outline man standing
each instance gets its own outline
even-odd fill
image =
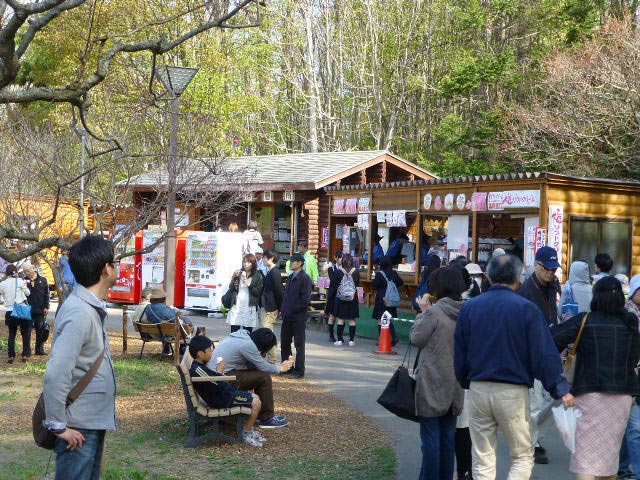
[[[515,293],[522,270],[522,264],[516,256],[504,255],[490,259],[487,269],[487,274],[492,285],[486,293],[469,300],[462,306],[455,332],[455,368],[456,376],[462,387],[469,390],[467,405],[472,443],[473,480],[494,480],[496,476],[496,459],[497,427],[501,428],[513,459],[508,480],[529,480],[533,467],[533,444],[530,427],[528,390],[538,378],[554,398],[561,398],[566,408],[576,403],[562,374],[562,365],[549,329],[542,315],[531,302]]]
[[[535,256],[534,273],[528,277],[517,291],[517,293],[535,304],[544,317],[549,326],[558,325],[557,298],[560,293],[560,285],[555,273],[560,266],[557,251],[552,247],[544,246],[537,251]],[[531,400],[532,434],[535,447],[534,457],[535,463],[547,465],[549,461],[544,448],[541,444],[542,436],[539,423],[541,414],[552,401],[545,393],[542,385],[539,381],[535,381],[531,393]]]
[[[265,276],[264,286],[261,298],[261,303],[263,311],[262,318],[263,326],[274,331],[274,326],[280,312],[284,295],[284,290],[281,273],[276,266],[279,258],[277,252],[269,248],[264,256],[265,264],[269,270]],[[270,350],[267,355],[269,361],[275,362],[276,356],[274,351]]]
[[[319,277],[318,265],[316,259],[313,255],[308,249],[308,242],[304,240],[300,240],[297,246],[299,251],[295,253],[299,253],[304,257],[304,262],[303,269],[308,275],[311,279],[313,285],[316,285]],[[285,267],[287,273],[290,274],[293,268],[290,264],[291,260],[288,260]]]
[[[45,426],[58,436],[54,448],[56,454],[56,480],[99,479],[104,445],[105,431],[115,429],[115,410],[116,388],[107,332],[104,321],[107,315],[103,301],[109,288],[116,284],[117,270],[112,242],[96,236],[87,236],[72,246],[69,256],[69,263],[76,280],[76,287],[58,311],[56,317],[51,357],[47,365],[44,381],[44,398],[46,414]],[[67,407],[66,400],[71,390],[85,375],[104,352],[104,356],[94,377],[73,404]]]
[[[291,344],[293,338],[296,352],[295,366],[290,375],[295,378],[303,378],[305,371],[305,349],[307,310],[310,304],[312,285],[311,277],[302,269],[306,258],[300,253],[294,253],[289,260],[292,271],[288,279],[281,308],[282,325],[281,330],[281,361],[287,360],[292,353]]]
[[[29,304],[31,307],[31,315],[33,320],[36,335],[35,344],[35,355],[46,355],[44,348],[43,333],[47,315],[50,307],[49,296],[49,286],[47,280],[37,272],[36,268],[31,264],[24,264],[23,271],[26,275],[26,284],[30,292],[28,299]]]

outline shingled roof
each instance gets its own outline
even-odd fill
[[[360,151],[249,156],[229,157],[222,159],[193,159],[188,162],[186,170],[204,172],[224,172],[224,175],[207,175],[204,181],[199,181],[200,185],[251,185],[257,188],[268,188],[272,190],[289,189],[295,185],[295,189],[319,189],[380,162],[385,161],[411,172],[416,178],[429,179],[438,177],[384,149],[375,151]],[[168,184],[168,175],[164,169],[144,173],[118,183],[119,186],[135,190],[146,190]],[[189,179],[192,175],[178,173],[177,184],[189,184]]]

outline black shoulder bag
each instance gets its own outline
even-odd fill
[[[420,420],[416,414],[415,401],[415,380],[409,373],[408,369],[410,358],[411,344],[410,341],[401,365],[396,370],[382,393],[377,401],[381,405],[386,409],[398,417],[416,422]],[[419,358],[420,350],[418,350],[418,354],[414,363],[414,372]]]

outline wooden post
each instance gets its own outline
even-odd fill
[[[175,323],[175,329],[174,350],[174,354],[175,364],[178,365],[180,364],[180,318],[179,320],[180,313],[176,310]]]
[[[128,306],[124,304],[123,309],[122,322],[122,353],[125,354],[127,353],[128,343],[128,325],[129,321]]]

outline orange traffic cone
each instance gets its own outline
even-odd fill
[[[388,322],[383,321],[381,326],[379,342],[378,343],[378,350],[371,352],[375,354],[386,355],[398,355],[398,353],[392,350],[392,344],[390,331]]]

